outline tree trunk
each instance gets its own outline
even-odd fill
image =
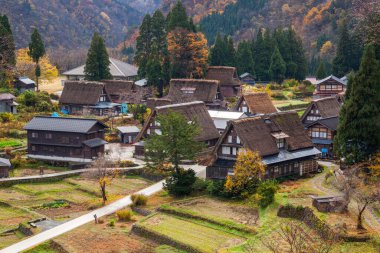
[[[358,216],[357,225],[357,229],[361,230],[365,228],[363,226],[362,223],[362,216],[364,211],[365,211],[367,204],[368,203],[366,203],[359,212]]]
[[[104,182],[101,186],[101,191],[103,200],[103,204],[104,206],[107,200],[106,191],[106,186]]]

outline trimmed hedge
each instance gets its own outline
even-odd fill
[[[165,204],[158,208],[158,211],[174,215],[181,217],[194,219],[198,220],[203,221],[230,229],[249,234],[256,233],[256,230],[243,224],[239,224],[229,220],[226,220],[208,216],[206,215],[202,215],[196,212],[179,208],[173,207],[167,204]]]
[[[173,239],[162,234],[158,233],[136,223],[132,227],[132,228],[131,232],[154,241],[159,244],[166,244],[184,251],[190,253],[202,253],[203,251],[201,250],[186,244],[177,241]]]

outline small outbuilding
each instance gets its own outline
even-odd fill
[[[1,158],[0,159],[0,178],[5,178],[9,176],[9,170],[10,170],[12,166],[11,167],[11,163],[9,159]]]
[[[343,212],[347,209],[347,205],[346,202],[343,197],[339,196],[324,196],[322,197],[312,196],[312,204],[318,211],[323,212]]]
[[[29,78],[27,77],[21,77],[17,78],[14,84],[14,88],[18,90],[21,94],[22,93],[28,90],[30,91],[34,91],[35,89],[35,82]]]
[[[239,76],[240,81],[243,83],[245,83],[251,85],[255,85],[256,81],[255,83],[255,79],[253,75],[247,72]]]
[[[122,127],[117,127],[117,128],[119,132],[119,136],[122,143],[130,144],[134,143],[134,140],[140,131],[140,130],[138,127],[134,126],[120,126]]]

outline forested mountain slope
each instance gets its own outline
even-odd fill
[[[351,0],[253,0],[238,0],[235,4],[227,5],[223,13],[214,13],[204,18],[200,21],[200,25],[211,45],[213,43],[216,35],[219,31],[223,34],[233,35],[235,40],[252,39],[261,27],[266,28],[273,29],[280,26],[284,27],[292,25],[303,40],[305,49],[310,56],[321,52],[323,45],[328,41],[332,42],[327,44],[323,50],[334,50],[337,39],[339,20],[345,16],[351,6]]]
[[[32,0],[1,0],[0,9],[0,13],[7,15],[10,20],[17,48],[28,46],[31,32],[33,28],[38,28],[43,37],[47,47],[57,47],[74,48],[87,47],[90,43],[91,36],[96,31],[103,35],[109,47],[115,46],[124,39],[126,33],[132,26],[136,26],[140,24],[143,14],[128,5],[126,0]]]

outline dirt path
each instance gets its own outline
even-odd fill
[[[328,188],[323,185],[323,184],[325,177],[325,173],[321,173],[321,174],[311,179],[311,181],[312,187],[326,194],[327,195],[342,195],[342,192],[334,188]],[[367,208],[363,215],[364,215],[364,219],[368,226],[374,231],[379,234],[380,234],[380,221],[376,216],[371,208]],[[355,200],[351,200],[350,204],[349,205],[349,211],[352,213],[356,214],[357,212],[357,205]],[[332,162],[328,162],[320,161],[319,164],[326,166],[330,169],[334,169],[340,167]]]

